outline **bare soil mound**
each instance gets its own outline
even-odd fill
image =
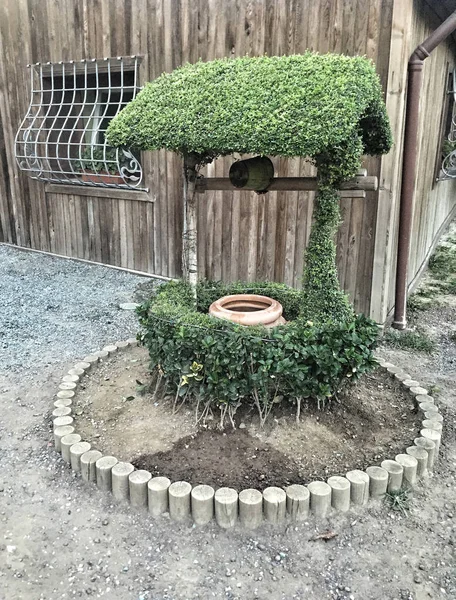
[[[142,348],[136,348],[106,359],[84,380],[76,397],[75,408],[78,432],[100,450],[151,471],[153,475],[165,475],[174,480],[184,479],[193,484],[205,483],[216,487],[228,486],[240,489],[250,487],[261,489],[271,485],[281,486],[339,474],[355,468],[361,469],[402,452],[412,443],[419,430],[419,421],[411,396],[388,374],[380,370],[364,376],[355,385],[350,385],[326,409],[318,411],[313,401],[303,406],[300,423],[296,425],[294,413],[287,404],[277,406],[264,429],[260,428],[258,417],[253,408],[240,409],[236,415],[237,429],[228,428],[223,432],[216,430],[217,419],[197,427],[194,406],[185,405],[173,413],[173,399],[154,396],[153,392],[143,393],[143,387],[149,380],[147,351]]]

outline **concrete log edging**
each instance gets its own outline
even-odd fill
[[[86,374],[109,356],[137,345],[136,337],[106,346],[101,350],[94,352],[75,364],[62,378],[54,399],[52,412],[54,445],[64,460],[84,481],[96,484],[100,490],[111,492],[116,500],[129,502],[133,506],[147,510],[152,517],[167,515],[174,521],[193,521],[195,525],[205,525],[215,520],[220,527],[227,529],[237,526],[253,529],[264,523],[273,525],[307,520],[310,514],[317,518],[325,518],[332,512],[347,512],[351,507],[364,506],[371,500],[381,499],[387,493],[395,492],[403,487],[413,488],[419,480],[426,479],[433,470],[439,452],[444,420],[428,390],[402,369],[382,359],[377,359],[380,366],[412,396],[421,421],[421,428],[412,445],[392,459],[386,459],[361,471],[357,469],[347,472],[344,476],[334,475],[323,481],[313,481],[307,484],[293,484],[283,488],[269,487],[262,492],[255,489],[244,489],[240,491],[226,487],[215,489],[207,485],[194,486],[184,481],[173,481],[163,476],[154,477],[149,473],[96,450],[75,431],[73,416],[73,404],[77,389]]]

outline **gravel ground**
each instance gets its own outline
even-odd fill
[[[24,251],[3,245],[0,249],[1,281],[0,343],[3,365],[8,371],[21,372],[38,367],[37,359],[41,365],[55,365],[100,348],[107,340],[114,341],[136,331],[136,320],[134,312],[119,309],[120,304],[133,301],[132,293],[136,285],[144,282],[144,278],[121,271],[80,262],[60,259],[37,253]]]
[[[438,382],[447,423],[439,466],[430,484],[416,492],[408,518],[388,511],[383,505],[370,504],[368,508],[316,522],[312,519],[297,527],[263,527],[255,532],[219,530],[215,525],[203,528],[173,524],[165,518],[154,521],[146,514],[112,502],[111,497],[81,483],[52,449],[49,414],[58,380],[76,360],[110,342],[130,336],[135,332],[135,315],[118,309],[118,304],[137,298],[136,286],[146,280],[113,270],[0,246],[0,354],[0,600],[51,600],[77,598],[107,598],[117,600],[237,599],[396,600],[456,599],[455,548],[456,518],[455,493],[456,457],[454,433],[455,401],[455,371],[435,372],[440,362],[385,349],[383,354],[407,366],[412,375],[427,384]],[[329,529],[338,535],[329,541],[311,541],[315,534]]]

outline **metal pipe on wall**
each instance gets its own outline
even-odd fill
[[[393,327],[400,329],[406,328],[407,277],[413,216],[413,211],[416,171],[418,130],[420,97],[424,60],[429,57],[433,50],[452,33],[456,30],[456,10],[455,10],[427,39],[415,49],[410,58],[408,64],[407,98],[406,109],[400,207],[395,296],[395,309]]]

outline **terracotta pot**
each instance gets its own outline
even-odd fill
[[[89,172],[86,173],[83,173],[81,177],[82,181],[95,183],[99,183],[110,185],[121,185],[126,184],[120,175],[108,174],[104,173],[100,174]]]
[[[209,314],[214,317],[229,320],[235,323],[248,326],[258,325],[262,325],[266,327],[272,327],[287,323],[282,316],[283,308],[281,304],[277,301],[268,297],[252,294],[242,294],[225,296],[211,304],[209,310]]]

